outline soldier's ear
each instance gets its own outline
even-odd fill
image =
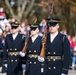
[[[36,31],[39,32],[39,28],[37,28]]]
[[[20,30],[18,26],[17,28],[18,32]]]
[[[58,29],[60,27],[58,23],[57,26]]]

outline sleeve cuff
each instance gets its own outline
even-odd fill
[[[62,68],[62,73],[67,74],[68,74],[68,69],[64,68]]]

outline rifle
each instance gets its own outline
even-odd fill
[[[52,6],[47,8],[49,8],[49,12],[48,19],[46,20],[48,20],[52,19],[52,15],[54,6],[54,2],[52,2],[51,5]]]
[[[45,56],[45,47],[47,36],[47,34],[44,34],[42,40],[42,50],[41,48],[40,56],[44,58]]]
[[[25,40],[25,44],[22,50],[22,53],[25,53],[27,48],[27,44],[28,42],[30,37],[29,34],[28,34]]]
[[[42,46],[40,54],[40,56],[44,58],[45,56],[45,46],[47,38],[48,30],[48,26],[46,24],[46,26],[43,37],[42,38]]]
[[[44,58],[45,56],[45,46],[47,38],[48,30],[48,26],[46,26],[45,33],[43,36],[42,41],[42,47],[41,51],[40,56]],[[53,12],[54,2],[52,2],[51,7],[49,10],[50,12],[48,16],[48,17],[47,21],[51,19],[52,19],[51,16]]]

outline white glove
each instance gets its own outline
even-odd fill
[[[39,56],[38,57],[38,61],[40,62],[44,62],[45,60],[43,57]]]
[[[21,57],[24,57],[26,53],[23,53],[21,50],[19,53]]]
[[[22,64],[22,68],[25,69],[26,69],[26,64]]]
[[[63,73],[62,73],[61,75],[68,75]]]
[[[7,64],[5,64],[4,65],[7,69]]]

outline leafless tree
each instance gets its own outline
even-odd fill
[[[14,2],[16,2],[15,6],[17,7],[15,9],[17,10],[14,11],[12,6],[11,5],[9,0],[5,0],[5,3],[12,17],[18,20],[19,21],[26,20],[26,16],[27,17],[29,13],[33,11],[32,9],[34,5],[35,0],[16,0],[18,1],[14,0]]]

